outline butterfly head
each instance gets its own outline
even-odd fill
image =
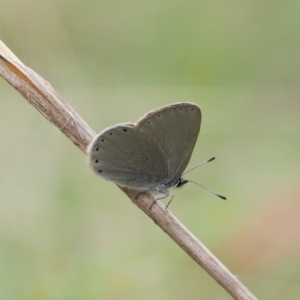
[[[179,178],[175,184],[174,187],[178,188],[183,186],[185,184],[189,182],[190,181],[183,179],[185,178]]]

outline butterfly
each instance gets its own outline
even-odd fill
[[[174,187],[180,187],[190,181],[183,179],[182,175],[189,162],[199,134],[201,122],[201,110],[196,104],[190,103],[175,103],[149,112],[143,116],[135,123],[122,123],[108,128],[99,133],[90,144],[88,154],[91,168],[101,177],[107,180],[112,181],[121,186],[130,188],[142,192],[160,193],[165,196],[157,199],[162,199],[171,195],[172,197],[167,206],[169,205],[173,198],[170,189]]]

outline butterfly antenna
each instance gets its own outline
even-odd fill
[[[187,180],[187,181],[199,186],[203,188],[213,194],[224,200],[226,200],[226,197],[222,196],[223,195],[218,194],[204,186],[200,184],[190,180]]]
[[[215,160],[215,157],[213,157],[203,162],[188,170],[183,174],[182,175],[182,176],[197,168],[202,165],[212,161]]]

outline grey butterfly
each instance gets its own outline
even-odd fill
[[[175,103],[149,112],[143,116],[135,123],[122,123],[108,128],[99,133],[92,142],[89,148],[89,158],[92,169],[99,175],[105,179],[112,181],[121,186],[128,187],[143,192],[149,191],[155,193],[160,193],[164,195],[161,199],[171,195],[172,197],[167,206],[168,206],[173,197],[169,190],[173,187],[179,187],[189,182],[181,177],[190,160],[200,130],[201,118],[201,110],[196,104],[190,103]]]

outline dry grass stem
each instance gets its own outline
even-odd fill
[[[86,154],[89,145],[95,135],[94,131],[87,125],[84,121],[57,93],[48,82],[32,70],[26,66],[2,43],[0,46],[0,75],[19,92],[32,105],[48,120],[62,132],[81,150]],[[181,222],[158,201],[156,205],[149,209],[154,199],[152,195],[147,193],[140,195],[136,201],[137,192],[125,188],[121,188],[128,197],[166,233],[196,262],[208,272],[234,299],[252,300],[257,298],[212,254]]]

